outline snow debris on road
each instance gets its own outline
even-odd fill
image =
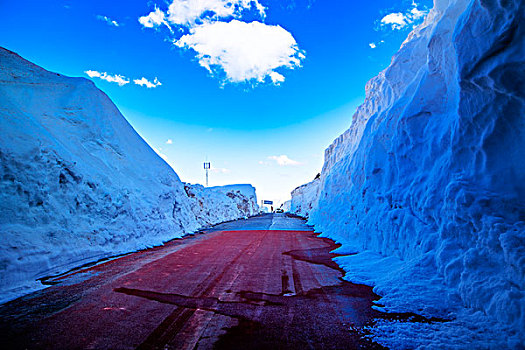
[[[155,153],[130,125],[109,98],[89,80],[82,78],[71,78],[47,71],[0,47],[0,290],[2,302],[43,287],[36,279],[64,272],[74,267],[106,257],[153,246],[198,230],[203,226],[253,215],[258,212],[255,189],[249,185],[239,185],[221,188],[206,189],[201,186],[185,186],[170,166]]]
[[[382,297],[376,308],[389,312],[408,312],[451,320],[447,322],[419,323],[381,320],[370,330],[376,340],[393,348],[519,348],[525,346],[525,169],[525,75],[525,39],[524,2],[518,1],[436,0],[424,23],[412,31],[388,67],[366,85],[366,101],[357,109],[349,129],[334,141],[325,152],[325,161],[320,178],[295,190],[292,194],[292,211],[309,218],[309,222],[325,235],[341,243],[340,253],[357,255],[336,258],[337,262],[347,271],[346,280],[374,286],[374,291]]]

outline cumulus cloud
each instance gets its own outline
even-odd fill
[[[415,25],[417,21],[423,18],[428,12],[427,10],[422,10],[418,9],[419,5],[415,2],[413,2],[412,7],[408,9],[404,12],[396,12],[390,13],[384,16],[380,21],[381,27],[389,27],[393,30],[400,30],[405,28],[411,25]]]
[[[299,162],[291,159],[286,155],[281,155],[279,156],[269,156],[268,159],[275,161],[278,165],[283,166],[287,166],[291,165],[293,166],[302,164]],[[260,162],[259,162],[260,164],[262,163]]]
[[[127,85],[130,81],[126,77],[117,74],[111,75],[105,72],[101,72],[93,70],[89,70],[84,72],[90,77],[93,78],[98,78],[109,82],[113,82],[118,84],[120,86]]]
[[[220,22],[208,23],[192,28],[189,34],[183,36],[174,42],[176,46],[196,51],[198,62],[212,74],[223,72],[227,81],[238,83],[251,81],[264,82],[267,78],[276,85],[284,81],[284,76],[275,70],[284,68],[293,69],[301,66],[301,60],[305,57],[291,34],[280,26],[267,25],[256,21],[249,23],[236,20],[228,22]]]
[[[283,75],[274,71],[273,71],[268,74],[271,80],[274,84],[278,85],[283,82],[284,82],[285,78]],[[303,57],[304,59],[304,56]]]
[[[404,28],[408,23],[408,18],[405,14],[401,13],[390,13],[382,18],[381,20],[381,24],[385,26],[386,25],[390,25],[392,30],[398,30]]]
[[[95,17],[99,20],[106,22],[108,25],[116,27],[119,27],[120,25],[116,20],[112,20],[112,19],[106,16],[98,15]]]
[[[168,20],[173,24],[190,27],[196,24],[211,20],[234,18],[240,18],[244,12],[254,9],[263,17],[265,16],[265,8],[260,4],[258,0],[174,0],[168,8]]]
[[[213,76],[218,77],[225,82],[238,83],[256,83],[269,82],[276,85],[282,84],[285,80],[282,70],[300,67],[302,61],[305,57],[304,52],[300,50],[292,34],[278,25],[268,25],[261,22],[266,16],[266,8],[257,0],[173,0],[165,12],[158,8],[146,15],[139,18],[139,22],[146,28],[157,28],[164,26],[169,28],[173,36],[172,41],[174,45],[180,48],[194,51],[200,65],[207,69]],[[243,22],[243,17],[248,14],[258,16],[261,21]],[[172,28],[178,29],[177,35]]]
[[[163,11],[156,7],[155,6],[155,10],[149,13],[148,15],[140,17],[138,20],[140,24],[147,28],[156,28],[162,25],[165,25],[172,33],[173,31],[166,19],[166,15]]]
[[[108,82],[116,83],[120,86],[126,85],[126,84],[130,83],[130,79],[122,75],[118,74],[111,75],[106,72],[101,72],[94,70],[88,70],[84,72],[91,78],[98,78],[104,80]],[[147,87],[148,88],[153,88],[162,85],[156,77],[153,82],[152,82],[147,79],[143,77],[140,79],[133,79],[134,84]]]
[[[246,11],[255,10],[261,17],[265,17],[265,7],[261,5],[258,0],[173,0],[166,13],[155,6],[155,10],[146,15],[139,18],[139,22],[145,27],[150,28],[154,28],[165,25],[171,29],[170,24],[186,27],[190,27],[207,22],[233,18],[240,18]]]
[[[153,82],[151,82],[144,77],[140,78],[142,79],[134,79],[133,81],[136,85],[145,86],[148,88],[154,88],[159,86],[162,85],[158,80],[155,76],[155,78]]]
[[[373,42],[369,43],[370,48],[374,49],[378,47],[380,44],[384,43],[384,40],[382,40],[376,43]]]
[[[169,139],[164,143],[169,144],[173,144],[173,140],[171,139]]]

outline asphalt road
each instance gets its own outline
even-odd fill
[[[164,246],[135,253],[51,280],[51,287],[0,306],[0,330],[4,349],[209,349],[336,349],[381,348],[363,337],[363,327],[371,322],[376,315],[370,307],[377,297],[369,287],[352,284],[341,280],[342,272],[331,259],[330,251],[337,247],[332,241],[317,237],[302,220],[279,214],[270,214],[220,225],[194,236],[169,242]]]

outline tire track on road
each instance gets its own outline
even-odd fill
[[[192,317],[196,310],[182,307],[177,307],[146,339],[146,340],[136,348],[142,350],[164,349],[165,346],[173,342],[178,333],[183,329],[188,320]],[[247,256],[250,251],[256,250],[267,236],[267,230],[264,235],[259,235],[258,238],[250,243],[238,253],[232,261],[225,265],[221,272],[213,278],[213,275],[209,275],[206,279],[197,286],[191,294],[198,298],[209,297],[217,286],[227,273],[235,267],[237,263],[243,256]]]

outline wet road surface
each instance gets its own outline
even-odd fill
[[[342,272],[331,259],[330,251],[337,247],[331,240],[318,238],[302,220],[278,213],[218,225],[202,234],[169,242],[163,246],[135,253],[51,280],[53,286],[0,306],[0,332],[6,349],[233,349],[338,349],[381,348],[363,337],[363,328],[378,315],[370,308],[377,296],[373,294],[371,288],[342,281]]]

